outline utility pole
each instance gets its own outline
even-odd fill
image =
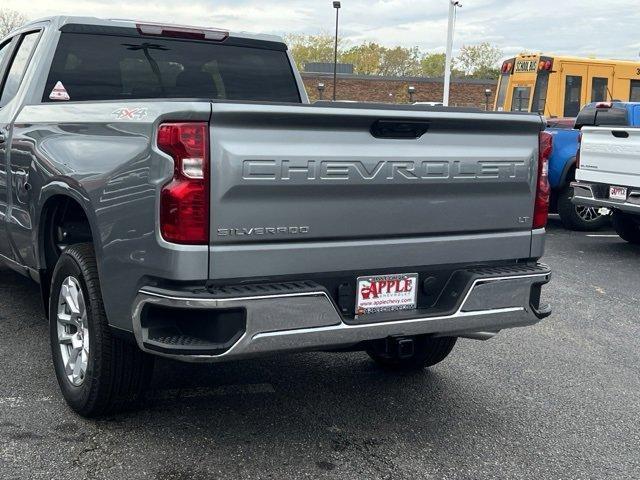
[[[449,0],[448,29],[447,35],[446,56],[444,78],[443,104],[445,107],[449,106],[449,99],[451,75],[452,59],[452,54],[455,18],[455,9],[463,6],[461,2],[456,0]]]
[[[334,60],[334,65],[333,88],[333,101],[336,101],[337,77],[337,69],[338,53],[339,17],[339,10],[341,7],[341,1],[334,1],[333,6],[336,10],[336,26],[335,37]]]

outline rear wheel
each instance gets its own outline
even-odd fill
[[[82,416],[93,417],[117,412],[131,406],[140,398],[152,374],[153,359],[139,350],[137,346],[119,338],[114,337],[108,325],[103,305],[94,252],[91,244],[79,244],[68,247],[60,257],[54,270],[49,302],[50,338],[55,372],[64,398],[71,408]]]
[[[567,186],[559,193],[558,200],[558,211],[563,226],[567,229],[577,231],[594,231],[603,228],[607,223],[607,217],[599,213],[599,208],[595,207],[577,206],[572,203],[573,193],[573,187]]]
[[[437,364],[444,360],[451,352],[457,341],[457,337],[440,337],[436,338],[428,336],[419,336],[406,339],[413,341],[412,351],[409,351],[400,346],[398,340],[388,339],[380,340],[372,342],[367,349],[367,353],[377,364],[386,369],[400,371],[420,370]]]
[[[638,216],[630,215],[616,210],[613,215],[613,225],[616,232],[621,238],[630,243],[640,245],[640,217]]]

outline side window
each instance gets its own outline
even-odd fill
[[[574,76],[566,75],[565,88],[564,111],[564,117],[576,117],[580,110],[581,106],[582,76]]]
[[[602,102],[607,100],[608,94],[608,78],[593,77],[592,82],[592,89],[591,102]]]
[[[3,64],[6,58],[8,53],[10,50],[10,45],[11,41],[9,40],[0,46],[0,82],[1,84],[2,76],[2,70]]]
[[[6,68],[5,69],[5,64],[8,60],[8,56],[11,49],[11,40],[4,42],[4,44],[0,45],[0,95],[2,91],[2,85]]]
[[[504,107],[510,76],[511,75],[507,73],[502,75],[500,79],[500,85],[498,91],[497,99],[496,104],[497,111],[504,111]]]
[[[629,101],[632,102],[640,102],[640,80],[631,80],[630,83],[630,96]]]
[[[39,32],[27,33],[23,37],[7,74],[0,100],[0,108],[6,105],[16,94],[19,88],[22,79],[28,65],[29,60],[37,42],[39,36]]]
[[[534,94],[531,112],[536,113],[544,114],[546,106],[546,102],[548,89],[549,85],[549,73],[539,73],[534,90]]]

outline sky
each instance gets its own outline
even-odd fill
[[[463,44],[474,44],[486,41],[501,48],[507,57],[524,51],[624,59],[640,60],[640,0],[462,0],[463,7],[458,10],[454,47],[457,51]],[[2,0],[2,6],[19,11],[31,18],[61,14],[97,16],[107,18],[129,18],[204,26],[214,26],[237,31],[278,34],[293,33],[330,33],[334,30],[335,14],[331,0],[166,0],[127,2],[114,0],[90,1],[56,0]],[[444,52],[446,37],[448,0],[342,0],[340,35],[350,44],[373,41],[389,46],[420,47],[423,51]]]

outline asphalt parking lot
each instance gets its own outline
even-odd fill
[[[40,308],[37,286],[0,266],[0,479],[42,479],[145,478],[169,480],[288,478],[393,479],[399,478],[499,479],[640,479],[640,318],[640,251],[605,231],[595,236],[565,232],[552,218],[545,261],[554,268],[554,279],[544,292],[555,308],[554,316],[536,327],[505,332],[489,342],[461,341],[447,361],[424,373],[396,376],[379,371],[364,354],[313,353],[213,366],[190,366],[161,361],[156,370],[153,391],[144,410],[93,422],[76,417],[62,402],[50,363],[46,323]]]

